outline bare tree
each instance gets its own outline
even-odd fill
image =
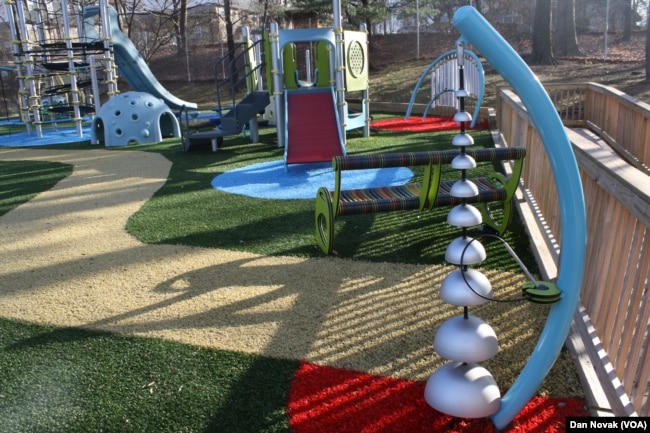
[[[282,0],[258,0],[257,7],[254,9],[260,17],[259,24],[260,30],[264,31],[268,31],[268,24],[273,21],[282,21],[283,17],[284,17],[285,7]],[[252,5],[256,5],[253,2]]]
[[[132,39],[135,32],[138,30],[135,24],[137,15],[146,14],[146,10],[141,0],[115,0],[115,7],[118,12],[121,22],[120,26],[127,36]]]
[[[575,16],[575,0],[564,0],[557,3],[557,29],[554,47],[554,53],[559,56],[575,56],[582,55],[577,38]]]
[[[148,61],[158,52],[176,39],[173,25],[169,18],[169,10],[173,7],[172,0],[159,0],[148,2],[146,6],[141,0],[116,0],[115,5],[120,17],[121,23],[121,28],[136,45],[143,58]]]
[[[557,64],[553,54],[552,50],[551,29],[551,0],[536,0],[533,30],[532,52],[531,55],[533,62],[543,64]]]
[[[177,55],[184,57],[187,53],[187,18],[188,0],[149,0],[145,3],[141,0],[115,0],[121,15],[127,17],[126,20],[129,26],[128,36],[132,39],[136,38],[131,34],[135,16],[138,15],[140,21],[144,21],[144,29],[146,51],[152,54],[171,41],[176,44]],[[147,19],[142,18],[148,15]]]

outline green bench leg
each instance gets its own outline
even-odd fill
[[[317,243],[322,252],[328,255],[332,252],[334,237],[334,219],[333,206],[331,196],[327,188],[322,187],[317,191],[315,210],[315,217],[316,237]]]
[[[481,212],[484,224],[492,229],[497,235],[502,236],[509,226],[512,220],[514,206],[513,205],[512,200],[507,200],[502,202],[486,203],[481,203],[477,206]],[[500,207],[501,215],[497,217],[494,213],[495,209],[491,206],[496,206]]]
[[[505,189],[506,191],[506,199],[500,202],[484,203],[480,203],[478,207],[481,212],[484,224],[494,230],[499,236],[503,235],[509,226],[512,220],[514,209],[514,205],[512,201],[517,184],[519,178],[512,178],[509,182],[502,173],[491,173],[488,177],[492,183]],[[494,206],[498,206],[501,212],[501,216],[496,216]]]

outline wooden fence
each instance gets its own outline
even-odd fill
[[[581,300],[567,344],[576,356],[586,395],[593,413],[599,415],[633,415],[650,416],[648,397],[650,374],[650,235],[650,106],[612,88],[592,83],[550,85],[546,88],[564,123],[580,169],[587,209],[588,245]],[[552,279],[556,276],[562,230],[556,190],[549,162],[543,144],[517,95],[507,88],[499,88],[497,94],[497,127],[494,131],[496,145],[525,146],[528,152],[523,174],[519,203],[520,212],[528,229],[544,278]]]

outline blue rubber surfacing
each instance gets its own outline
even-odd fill
[[[59,128],[56,132],[48,129],[43,131],[42,138],[37,138],[35,130],[30,134],[24,131],[5,134],[0,136],[0,147],[32,147],[53,145],[66,144],[72,144],[90,141],[90,127],[84,125],[83,132],[83,136],[79,137],[75,128]]]
[[[215,177],[211,183],[213,188],[227,193],[243,195],[256,198],[275,199],[315,199],[318,188],[325,186],[331,191],[334,187],[334,172],[330,163],[306,164],[298,164],[286,166],[283,160],[273,161],[253,164],[226,172]],[[342,173],[341,184],[345,189],[351,189],[398,185],[406,184],[413,176],[413,172],[406,167],[346,171]]]

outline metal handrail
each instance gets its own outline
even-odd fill
[[[217,109],[221,115],[224,109],[221,96],[221,90],[225,85],[230,85],[230,91],[231,107],[235,108],[236,102],[236,90],[242,81],[246,80],[255,73],[258,73],[265,64],[264,62],[260,62],[255,68],[250,68],[250,64],[246,61],[246,57],[251,50],[255,50],[262,44],[263,40],[260,40],[247,47],[244,42],[238,44],[235,48],[215,61],[213,69],[214,73],[217,97]],[[229,73],[228,77],[221,80],[219,78],[219,71],[224,69],[224,63],[228,61],[228,69]],[[238,78],[242,70],[247,71],[241,78]],[[243,65],[237,66],[241,61],[243,57],[244,60]],[[237,50],[242,51],[232,57]]]

